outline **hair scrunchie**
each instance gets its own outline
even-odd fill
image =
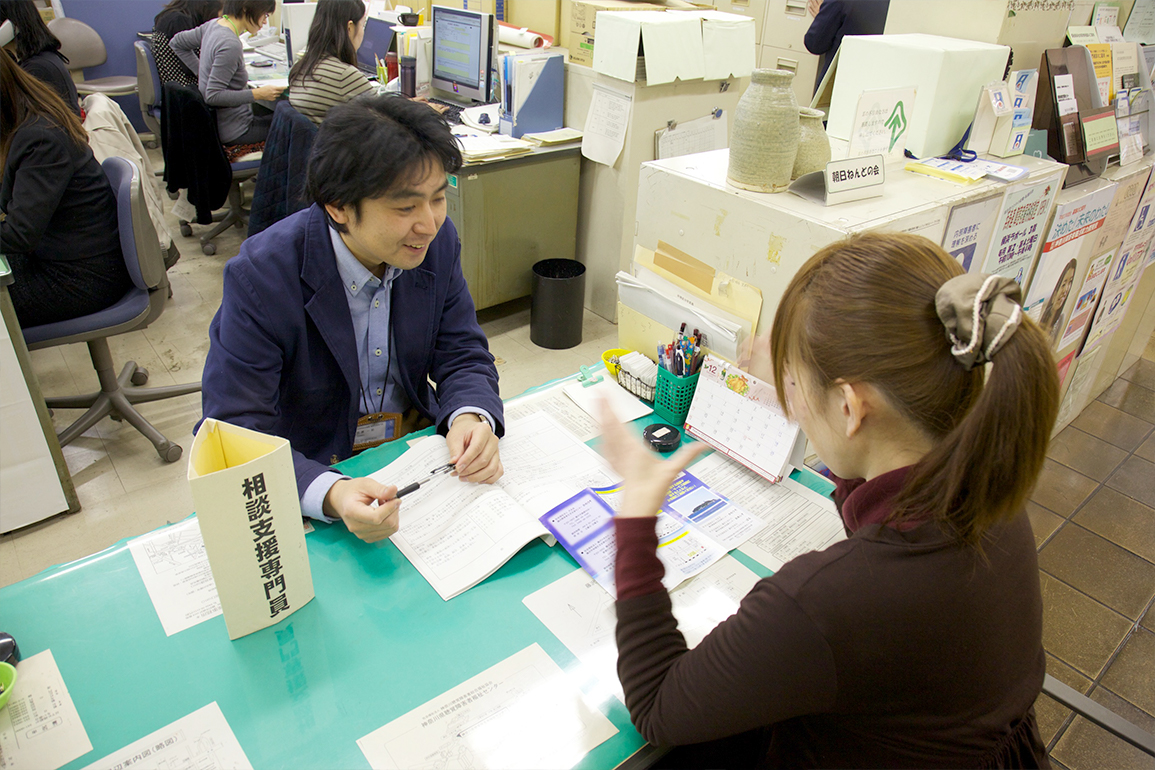
[[[1019,325],[1022,319],[1021,288],[1017,282],[1003,276],[980,274],[963,274],[947,281],[936,293],[935,304],[938,316],[944,325],[952,345],[951,352],[955,359],[969,371],[975,366],[988,363]]]

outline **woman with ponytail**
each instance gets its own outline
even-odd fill
[[[849,539],[799,557],[756,585],[735,613],[693,650],[687,650],[663,586],[652,517],[673,478],[698,453],[698,444],[663,462],[612,419],[606,419],[606,455],[625,480],[622,510],[617,515],[617,666],[633,722],[648,742],[688,748],[670,756],[686,766],[929,767],[1047,767],[1048,758],[1038,734],[1033,707],[1045,674],[1040,591],[1034,539],[1024,508],[1042,466],[1058,403],[1058,383],[1047,337],[1021,310],[1018,284],[997,276],[968,275],[939,247],[921,236],[865,233],[823,248],[802,267],[782,296],[768,343],[760,340],[751,364],[753,374],[774,379],[783,408],[800,424],[819,456],[838,478],[834,497]]]

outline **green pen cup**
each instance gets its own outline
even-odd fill
[[[659,367],[654,400],[654,412],[662,420],[670,424],[680,426],[684,423],[693,398],[700,372],[689,376],[679,377],[665,369]]]
[[[2,692],[0,692],[0,709],[3,709],[7,704],[17,679],[17,669],[9,663],[4,662],[0,662],[0,687],[2,687]]]

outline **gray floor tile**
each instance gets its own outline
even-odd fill
[[[1072,521],[1155,564],[1155,508],[1143,504],[1109,487],[1102,486],[1095,492],[1074,517]]]
[[[1155,462],[1155,431],[1139,448],[1134,451],[1136,455],[1150,461]]]
[[[1044,694],[1040,694],[1035,705],[1040,734],[1044,744],[1049,744],[1063,723],[1072,712],[1068,708]],[[1047,673],[1083,694],[1087,693],[1092,686],[1092,681],[1052,655],[1048,654],[1046,664]]]
[[[1101,679],[1101,684],[1141,709],[1155,720],[1155,633],[1139,628],[1133,633]]]
[[[1046,650],[1084,675],[1093,678],[1097,676],[1132,627],[1132,622],[1120,614],[1106,607],[1044,572],[1040,576],[1044,606],[1043,639]]]
[[[1069,524],[1061,529],[1039,553],[1039,564],[1041,569],[1131,619],[1136,621],[1155,595],[1155,565],[1101,537],[1077,525]]]
[[[1047,459],[1030,499],[1034,502],[1062,517],[1069,517],[1097,487],[1096,481],[1073,470],[1053,460]]]
[[[1118,379],[1099,396],[1098,401],[1117,408],[1147,422],[1155,422],[1155,391],[1124,379]]]
[[[1155,425],[1099,401],[1092,401],[1071,424],[1077,428],[1104,440],[1129,452],[1134,451],[1145,439]]]
[[[1128,455],[1126,451],[1090,434],[1084,432],[1072,426],[1068,426],[1052,439],[1047,453],[1048,457],[1082,474],[1100,482],[1106,479]]]
[[[1106,482],[1107,486],[1117,490],[1151,507],[1155,507],[1155,463],[1133,456],[1125,461]]]
[[[1026,508],[1036,540],[1036,547],[1040,546],[1065,520],[1060,516],[1033,502],[1028,501]]]
[[[1155,390],[1155,361],[1140,359],[1129,369],[1120,376],[1124,379],[1148,389]]]

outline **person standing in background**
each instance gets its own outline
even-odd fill
[[[154,26],[152,34],[152,46],[154,58],[161,83],[176,82],[189,87],[196,87],[198,83],[197,72],[184,64],[171,48],[171,39],[181,32],[196,28],[203,24],[220,16],[222,8],[222,0],[171,0],[154,19]],[[199,59],[200,52],[198,47],[195,53]]]
[[[815,91],[820,84],[841,44],[843,37],[847,35],[864,35],[883,34],[890,0],[808,0],[808,11],[814,18],[804,38],[805,47],[811,53],[822,57],[814,85]]]

